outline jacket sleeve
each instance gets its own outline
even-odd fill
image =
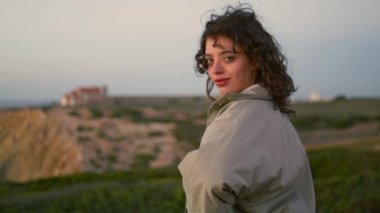
[[[245,197],[251,196],[253,192],[277,175],[277,170],[273,166],[271,170],[267,169],[264,161],[266,161],[266,151],[264,146],[260,147],[262,143],[259,141],[265,124],[261,124],[256,127],[249,126],[247,132],[247,126],[245,126],[245,120],[249,120],[244,112],[239,109],[234,112],[234,107],[231,108],[215,119],[213,123],[207,127],[200,146],[199,150],[195,151],[185,158],[183,162],[180,166],[181,173],[185,176],[183,180],[187,201],[187,210],[190,212],[200,212],[204,213],[221,212],[235,212],[239,210],[239,204],[236,202],[244,202]],[[246,144],[251,144],[257,143],[256,149],[252,152],[250,147],[248,151]],[[254,155],[254,160],[251,159]],[[261,173],[258,173],[259,169]]]
[[[249,170],[245,168],[246,161],[243,156],[240,159],[235,157],[232,161],[232,156],[225,156],[229,153],[222,153],[221,151],[215,150],[215,147],[210,146],[206,146],[201,149],[192,153],[193,160],[192,171],[190,172],[188,180],[184,182],[187,201],[187,210],[190,212],[200,212],[204,213],[221,212],[234,212],[234,206],[238,197],[242,195],[243,191],[247,189],[249,185],[248,181],[250,174]]]

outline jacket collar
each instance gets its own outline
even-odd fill
[[[239,93],[230,93],[223,96],[217,99],[210,107],[208,112],[207,125],[211,124],[214,119],[224,106],[231,102],[240,100],[255,99],[271,101],[272,99],[270,95],[264,87],[263,87],[259,84],[255,84],[248,87],[241,92]]]

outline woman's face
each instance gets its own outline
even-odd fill
[[[222,96],[228,93],[238,93],[251,85],[255,83],[256,72],[250,62],[248,58],[243,51],[239,45],[235,45],[235,50],[234,52],[233,44],[232,40],[224,36],[220,36],[215,39],[209,37],[206,41],[205,56],[208,66],[208,74],[211,79],[218,88]]]

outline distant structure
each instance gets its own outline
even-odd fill
[[[79,87],[63,95],[63,96],[60,101],[60,105],[63,106],[69,106],[84,105],[92,103],[97,103],[103,100],[107,95],[107,87],[105,86],[91,86],[89,87]]]
[[[323,102],[330,101],[330,98],[324,97],[323,97],[316,91],[312,91],[309,96],[309,102]]]

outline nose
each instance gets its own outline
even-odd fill
[[[209,67],[209,71],[210,71],[214,74],[219,74],[223,73],[224,69],[222,64],[219,60],[215,60],[211,67]]]

